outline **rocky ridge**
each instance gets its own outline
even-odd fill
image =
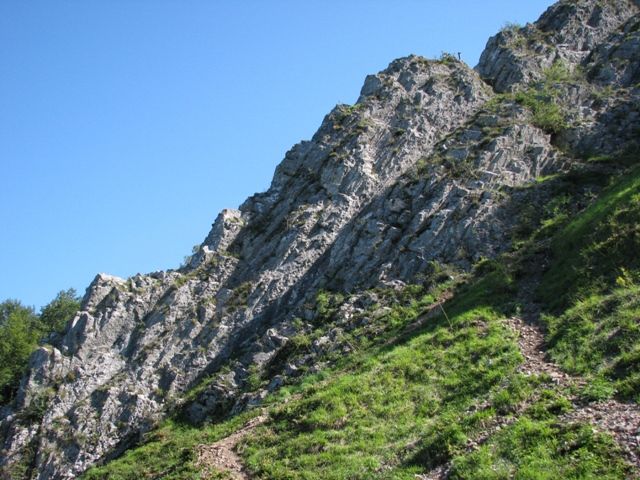
[[[288,378],[317,367],[318,353],[336,343],[337,334],[319,339],[309,355],[287,362],[286,345],[299,329],[309,328],[318,316],[317,293],[326,290],[354,295],[339,311],[347,320],[365,299],[359,293],[378,286],[392,287],[424,281],[438,264],[469,272],[474,262],[510,251],[523,207],[543,208],[545,191],[524,188],[537,178],[575,167],[580,154],[610,154],[637,141],[640,125],[638,94],[638,2],[620,1],[562,1],[550,8],[536,24],[505,29],[490,40],[475,71],[448,54],[436,61],[413,56],[394,61],[386,70],[367,78],[355,106],[337,105],[311,140],[294,146],[277,168],[269,190],[250,198],[236,210],[224,210],[188,264],[177,270],[135,276],[126,280],[100,274],[88,288],[80,310],[62,336],[53,335],[32,357],[15,405],[1,411],[2,466],[8,471],[16,465],[27,465],[35,478],[74,478],[91,466],[116,457],[138,441],[168,415],[182,408],[193,423],[240,412],[256,404]],[[538,121],[527,98],[563,106],[563,128],[555,129]],[[254,373],[268,369],[276,371],[267,387],[251,394],[244,391]],[[533,97],[517,97],[527,90]]]

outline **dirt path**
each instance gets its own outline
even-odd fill
[[[559,418],[569,424],[577,422],[589,423],[601,430],[611,434],[622,449],[628,462],[640,469],[640,409],[637,404],[633,403],[622,402],[612,399],[599,403],[593,402],[585,404],[578,397],[570,399],[575,409]],[[583,378],[571,376],[561,371],[558,366],[547,361],[547,356],[543,349],[544,336],[540,328],[533,321],[528,322],[521,318],[512,318],[507,321],[510,326],[519,333],[518,344],[525,361],[515,370],[526,375],[538,375],[545,373],[551,377],[554,382],[567,387],[571,383],[581,386],[587,385],[587,381]]]
[[[505,320],[505,322],[510,328],[518,333],[518,339],[517,341],[520,352],[524,358],[524,362],[516,368],[516,372],[521,373],[527,376],[545,374],[549,375],[554,383],[561,384],[566,384],[572,380],[580,385],[587,384],[584,380],[569,375],[563,372],[556,364],[552,363],[547,360],[547,354],[544,350],[544,337],[539,326],[527,322],[521,318],[516,317]]]
[[[230,473],[232,478],[236,480],[248,480],[242,460],[239,456],[236,451],[237,444],[241,439],[267,420],[269,414],[263,413],[249,422],[239,430],[233,434],[213,444],[200,444],[196,446],[198,453],[197,463],[215,469],[214,471],[225,471]]]
[[[640,471],[640,409],[636,403],[626,403],[611,399],[600,403],[583,403],[577,396],[570,399],[574,407],[572,411],[558,418],[567,424],[578,422],[591,424],[598,430],[611,434],[624,453],[626,460]],[[555,364],[549,361],[544,348],[544,336],[543,329],[539,321],[540,313],[534,305],[528,304],[522,317],[509,318],[504,321],[510,328],[518,333],[517,343],[524,360],[515,370],[525,376],[547,374],[554,383],[567,387],[571,384],[581,387],[588,383],[585,379],[572,376],[564,372]],[[487,426],[481,437],[470,439],[467,445],[467,452],[473,451],[496,431],[515,421],[517,415],[506,417],[497,416],[494,422]],[[427,474],[415,475],[418,480],[440,480],[448,478],[450,465],[446,464],[438,467]],[[479,409],[487,405],[479,405]]]
[[[577,396],[570,399],[574,407],[572,411],[558,418],[568,424],[577,422],[588,423],[601,431],[611,434],[623,451],[627,461],[640,470],[640,408],[634,403],[626,403],[614,400],[598,403],[583,403]],[[549,360],[544,348],[544,335],[540,320],[540,312],[532,303],[523,303],[524,314],[520,317],[509,318],[504,321],[511,329],[518,333],[517,343],[524,360],[515,370],[527,376],[546,374],[557,384],[567,387],[571,385],[582,387],[588,383],[585,379],[569,375]],[[237,444],[241,439],[267,420],[268,414],[264,412],[232,435],[210,445],[198,445],[198,463],[214,468],[218,471],[228,471],[234,480],[248,480],[243,463],[236,451]],[[503,428],[514,421],[517,415],[505,417],[498,416],[492,424],[488,425],[482,437],[469,440],[467,451],[473,451],[497,430]],[[437,480],[447,478],[449,465],[443,465],[426,474],[415,476],[418,480]],[[413,328],[417,328],[429,318],[441,312],[440,304],[436,304]],[[447,299],[452,295],[446,293]]]
[[[522,316],[506,320],[510,327],[518,333],[518,346],[525,360],[516,370],[524,375],[539,375],[545,373],[550,376],[555,383],[567,387],[571,384],[582,388],[588,384],[586,379],[569,375],[561,370],[558,366],[550,361],[544,347],[544,329],[541,319],[540,307],[532,301],[535,286],[539,280],[535,275],[521,285],[518,298],[522,306]],[[597,429],[611,434],[624,453],[626,460],[640,470],[640,409],[635,402],[622,402],[612,399],[598,403],[594,402],[586,403],[575,397],[570,399],[575,409],[561,416],[560,420],[569,424],[577,422],[589,423]]]

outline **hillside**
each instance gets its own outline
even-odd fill
[[[0,464],[4,478],[290,478],[636,478],[640,469],[640,231],[640,61],[640,2],[625,0],[563,0],[548,9],[534,25],[509,25],[490,40],[475,70],[447,53],[435,61],[415,56],[394,60],[386,70],[367,77],[356,105],[337,105],[311,140],[295,145],[277,168],[270,189],[219,215],[207,237],[182,268],[123,279],[101,274],[92,282],[74,319],[32,355],[15,403],[0,410]]]

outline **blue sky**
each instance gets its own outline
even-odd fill
[[[0,302],[11,297],[38,309],[52,300],[59,291],[73,287],[81,294],[100,271],[121,277],[178,267],[193,245],[201,243],[221,209],[238,207],[250,194],[268,189],[275,167],[294,144],[310,138],[336,103],[355,103],[366,75],[382,70],[395,58],[415,54],[434,59],[443,51],[462,54],[462,59],[474,67],[487,41],[505,22],[524,23],[535,21],[553,1],[547,0],[464,0],[430,1],[322,0],[274,1],[65,0],[55,1],[3,0],[0,4],[0,296]]]

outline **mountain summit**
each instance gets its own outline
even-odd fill
[[[638,140],[640,136],[640,2],[624,0],[563,0],[548,9],[534,25],[509,25],[490,40],[475,70],[447,53],[437,60],[411,56],[393,61],[385,71],[367,77],[356,105],[337,105],[325,118],[314,137],[293,147],[277,168],[270,188],[219,214],[208,236],[181,268],[122,279],[100,273],[88,288],[80,309],[62,335],[53,334],[32,356],[15,403],[0,410],[0,464],[4,478],[123,478],[285,478],[506,478],[565,478],[626,478],[639,466],[638,271]],[[183,429],[196,433],[182,446],[136,456],[136,448],[163,444]],[[233,438],[233,448],[225,449],[218,439]],[[222,450],[234,461],[215,463]],[[124,474],[126,461],[140,465]],[[147,471],[142,457],[155,458]]]

